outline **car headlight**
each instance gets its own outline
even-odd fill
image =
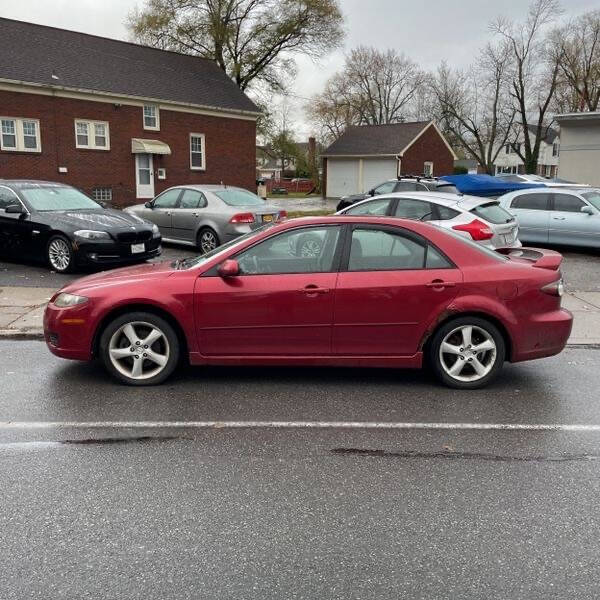
[[[67,293],[60,293],[53,301],[54,305],[61,308],[74,306],[85,303],[89,300],[87,297],[80,296]]]
[[[160,232],[158,226],[155,224],[153,224],[152,227],[153,237],[158,237],[160,236]]]
[[[107,231],[85,230],[79,230],[74,232],[76,236],[81,238],[91,240],[106,239],[110,239],[110,235]]]

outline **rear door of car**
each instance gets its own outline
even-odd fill
[[[589,206],[585,201],[573,193],[559,192],[553,192],[549,225],[549,242],[555,244],[600,246],[600,217],[595,209],[593,215],[581,212],[582,207]]]
[[[550,210],[551,194],[547,192],[541,193],[525,193],[514,196],[509,202],[509,206],[504,206],[508,211],[516,217],[519,228],[519,239],[524,242],[548,243],[549,239]]]
[[[172,210],[172,234],[175,239],[196,243],[196,233],[199,223],[202,219],[208,205],[207,199],[202,192],[194,189],[184,189],[179,199],[177,207]]]

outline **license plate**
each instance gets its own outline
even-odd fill
[[[510,233],[503,236],[504,240],[504,243],[509,244],[513,243],[515,239],[515,235],[514,233]]]
[[[131,244],[131,253],[134,254],[141,253],[145,252],[145,245],[144,243],[141,243],[137,244]]]
[[[262,215],[262,222],[272,222],[273,220],[273,215],[269,215],[271,214],[267,215]]]

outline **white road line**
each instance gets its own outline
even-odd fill
[[[0,421],[0,430],[20,430],[67,429],[71,428],[82,429],[173,429],[177,428],[198,429],[240,429],[244,428],[291,429],[327,429],[380,430],[506,430],[588,432],[600,432],[600,424],[531,424],[509,423],[462,423],[408,422],[367,422],[335,421],[92,421],[88,422],[66,421]]]

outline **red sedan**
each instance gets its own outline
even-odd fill
[[[497,374],[505,360],[515,362],[555,355],[564,348],[572,328],[572,315],[561,307],[562,283],[559,267],[562,259],[559,253],[545,250],[521,249],[502,252],[488,250],[448,231],[424,223],[391,218],[338,216],[296,219],[267,225],[197,258],[120,269],[79,279],[63,288],[49,301],[44,318],[45,338],[50,351],[63,358],[87,360],[100,356],[109,372],[127,385],[158,384],[170,376],[182,358],[195,365],[320,365],[420,368],[426,360],[442,383],[458,388],[483,387]]]

